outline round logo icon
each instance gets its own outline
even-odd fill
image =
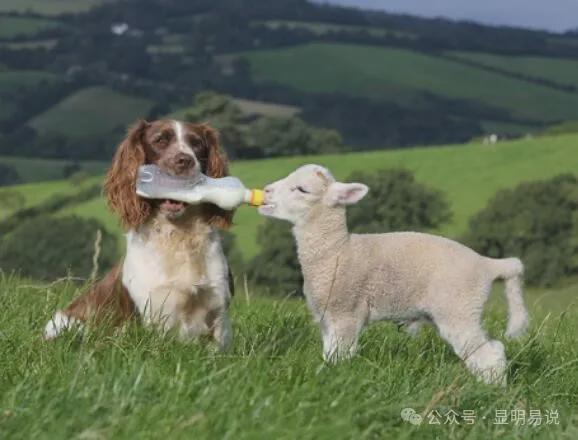
[[[422,416],[421,415],[416,413],[416,411],[412,408],[403,408],[400,414],[402,419],[405,421],[417,426],[421,424],[423,420]]]

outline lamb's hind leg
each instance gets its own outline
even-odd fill
[[[224,352],[230,348],[232,341],[233,336],[233,332],[230,320],[227,311],[222,311],[218,314],[217,314],[211,326],[212,328],[212,336],[216,344],[219,351]]]
[[[435,321],[441,336],[451,345],[458,356],[463,360],[470,371],[488,384],[506,384],[506,369],[507,365],[504,347],[500,341],[489,339],[484,331],[481,327],[480,318],[476,319],[466,319],[452,320],[443,318]]]

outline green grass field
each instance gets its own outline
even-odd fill
[[[445,193],[453,211],[453,220],[438,232],[458,239],[466,229],[469,218],[485,206],[487,202],[498,190],[512,187],[521,182],[547,178],[565,172],[575,173],[578,160],[578,134],[499,143],[491,147],[478,144],[356,153],[352,154],[285,158],[255,161],[237,161],[232,164],[232,173],[241,178],[248,187],[260,187],[287,174],[304,163],[318,163],[329,167],[338,179],[346,179],[353,171],[360,170],[371,171],[380,169],[402,167],[414,171],[417,179]],[[252,207],[241,207],[236,214],[234,231],[239,247],[246,257],[251,257],[259,251],[256,242],[258,225],[264,221]],[[27,199],[28,204],[38,203],[55,193],[70,193],[78,190],[67,181],[33,184],[14,187],[20,190]],[[112,232],[119,232],[116,219],[109,215],[103,200],[98,199],[68,209],[67,213],[73,213],[86,217],[94,217],[104,222]],[[88,180],[87,185],[95,182],[98,178]]]
[[[140,117],[146,117],[153,104],[150,100],[121,94],[107,87],[100,86],[83,89],[73,94],[54,106],[44,113],[32,119],[29,124],[41,133],[55,133],[64,135],[70,138],[82,138],[107,134],[116,128],[125,126]]]
[[[491,54],[464,52],[450,52],[451,55],[491,67],[495,67],[507,71],[533,77],[546,79],[561,84],[574,86],[578,87],[578,61],[574,60],[531,56],[503,56]]]
[[[5,96],[8,94],[13,93],[21,88],[25,89],[31,87],[37,86],[44,81],[51,82],[61,81],[61,78],[53,74],[40,71],[5,70],[4,70],[0,64],[0,123],[13,115],[15,109],[12,101]]]
[[[12,92],[20,88],[25,88],[35,86],[45,81],[61,81],[61,78],[57,75],[40,71],[7,70],[2,70],[0,67],[0,95],[8,92]]]
[[[57,438],[101,439],[191,439],[354,439],[488,439],[493,438],[574,439],[578,437],[578,349],[575,338],[578,328],[576,302],[555,309],[539,298],[555,292],[528,292],[532,324],[528,337],[506,344],[510,378],[507,388],[482,385],[469,375],[454,353],[431,328],[412,338],[389,323],[374,325],[363,335],[358,357],[334,366],[322,363],[319,333],[302,301],[265,298],[241,291],[233,301],[231,314],[236,334],[231,352],[217,355],[203,344],[181,342],[170,336],[162,337],[134,322],[117,331],[99,328],[79,333],[72,332],[49,344],[40,338],[41,330],[55,308],[64,305],[76,292],[70,284],[39,285],[14,278],[0,277],[0,434],[2,439]],[[490,334],[500,339],[505,326],[505,306],[500,294],[489,309],[485,322]],[[403,408],[413,408],[424,420],[418,427],[402,420],[400,415]],[[512,413],[526,416],[524,423],[513,419]],[[470,411],[472,424],[462,417]],[[497,424],[505,411],[505,424]]]
[[[42,39],[40,40],[23,41],[13,42],[0,42],[0,48],[7,48],[12,50],[33,49],[44,49],[49,50],[55,47],[58,42],[58,39]]]
[[[41,15],[52,16],[69,13],[78,13],[85,12],[95,6],[103,3],[108,0],[3,0],[0,3],[0,12],[17,12],[22,13],[29,12],[33,12]]]
[[[38,18],[3,16],[0,19],[0,39],[14,38],[19,37],[28,37],[33,36],[40,32],[57,28],[61,26],[59,22],[54,20],[39,18]]]
[[[41,182],[53,180],[59,180],[63,178],[63,171],[65,167],[71,163],[71,161],[64,160],[38,159],[3,157],[0,156],[0,164],[12,166],[18,173],[24,183],[28,183]],[[97,161],[80,161],[78,163],[84,171],[91,175],[101,174],[108,168],[108,163]]]
[[[426,91],[449,98],[477,100],[510,111],[514,116],[545,121],[578,118],[578,95],[572,94],[525,82],[451,61],[407,50],[400,49],[341,44],[313,43],[284,49],[253,51],[244,54],[250,63],[255,80],[277,82],[308,92],[346,93],[351,95],[398,102],[407,104],[415,100],[416,93]]]

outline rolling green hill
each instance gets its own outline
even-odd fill
[[[62,160],[40,159],[26,159],[14,157],[0,157],[0,164],[8,165],[14,168],[20,177],[22,182],[28,183],[39,182],[62,179],[64,168],[72,163],[72,161]],[[109,163],[97,161],[81,161],[77,164],[90,175],[102,174],[107,167]]]
[[[565,172],[576,172],[578,161],[578,134],[557,137],[541,138],[502,143],[492,146],[474,144],[428,148],[335,155],[302,157],[253,161],[237,161],[232,166],[232,173],[241,178],[248,187],[260,187],[287,174],[304,163],[317,163],[327,166],[340,179],[344,179],[355,170],[369,171],[387,168],[403,167],[414,171],[418,180],[441,190],[446,194],[454,214],[452,222],[438,232],[453,237],[458,237],[466,230],[468,219],[485,205],[497,190],[512,187],[521,182],[546,178]],[[258,251],[256,244],[257,227],[263,220],[253,208],[243,207],[238,210],[233,231],[244,254],[249,257]],[[37,203],[55,193],[70,193],[78,190],[67,181],[41,183],[14,187],[24,194],[29,204]],[[113,232],[120,232],[115,219],[108,214],[103,200],[98,199],[68,209],[67,213],[74,213],[81,216],[98,218]],[[94,182],[97,178],[88,180],[87,185]]]
[[[416,105],[414,101],[418,92],[430,92],[447,98],[476,100],[498,108],[506,109],[515,117],[546,121],[578,118],[578,95],[563,92],[543,86],[529,83],[434,56],[403,49],[341,44],[313,43],[289,48],[248,52],[244,55],[250,63],[255,79],[262,82],[278,82],[307,92],[346,93],[351,95],[396,102],[407,105]]]
[[[125,126],[140,117],[146,117],[153,104],[149,99],[137,98],[121,94],[107,87],[89,87],[81,90],[69,96],[46,112],[32,119],[29,124],[41,133],[54,133],[61,134],[70,138],[83,138],[107,134],[117,128]]]
[[[0,19],[0,39],[33,36],[42,31],[58,28],[61,24],[57,21],[48,19],[23,17],[1,16]]]
[[[563,59],[531,56],[503,56],[491,54],[468,52],[451,52],[450,54],[462,59],[475,62],[485,66],[494,67],[506,71],[536,78],[540,78],[564,85],[568,85],[578,87],[578,60]]]
[[[0,66],[0,94],[1,94],[16,90],[22,87],[24,88],[37,85],[44,81],[60,81],[61,79],[59,76],[54,74],[40,71],[28,70],[3,70]]]
[[[96,5],[101,4],[108,0],[3,0],[0,3],[0,12],[15,12],[24,13],[28,11],[47,16],[52,16],[69,13],[78,13],[87,11]]]
[[[24,89],[37,86],[43,82],[52,83],[62,81],[60,76],[46,72],[30,70],[3,70],[0,65],[0,123],[13,115],[15,109],[15,105],[13,101],[13,95],[20,89]]]

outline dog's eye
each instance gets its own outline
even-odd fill
[[[153,143],[156,144],[160,144],[165,142],[166,140],[166,136],[165,138],[164,134],[161,133],[157,135],[153,138]]]
[[[201,139],[198,137],[191,136],[188,140],[189,144],[193,147],[198,147],[202,146],[202,139]]]
[[[295,189],[302,193],[307,194],[309,194],[309,191],[305,190],[302,186],[297,186]]]

